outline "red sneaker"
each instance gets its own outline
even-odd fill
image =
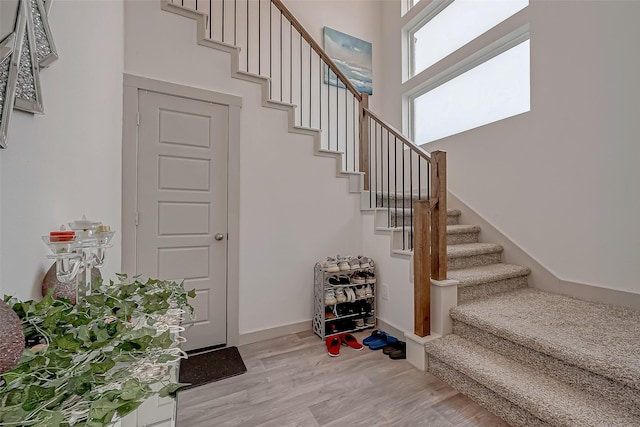
[[[344,333],[346,334],[341,335],[341,340],[342,342],[350,347],[355,350],[362,350],[364,346],[360,343],[357,340],[353,335],[349,333]]]
[[[335,357],[339,356],[339,353],[341,345],[341,340],[338,335],[333,337],[330,337],[326,339],[326,343],[328,351],[329,356]]]

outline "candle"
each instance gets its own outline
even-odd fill
[[[75,236],[75,232],[71,230],[66,230],[63,224],[58,231],[50,231],[50,242],[62,242],[69,241],[73,240]]]

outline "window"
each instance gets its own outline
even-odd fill
[[[432,18],[422,22],[409,32],[410,49],[412,53],[411,70],[410,76],[416,75],[516,13],[528,5],[528,0],[485,0],[481,1],[455,0]]]
[[[423,144],[525,112],[530,110],[530,44],[527,40],[499,55],[429,91],[412,99],[413,133],[414,141],[418,144]]]
[[[529,111],[530,107],[530,57],[529,24],[524,25],[506,35],[500,33],[502,29],[491,31],[496,26],[527,6],[528,0],[435,0],[424,6],[418,6],[415,15],[409,19],[404,30],[410,49],[406,50],[408,58],[404,72],[410,77],[405,83],[409,89],[405,94],[405,132],[418,144],[423,144]],[[494,40],[473,50],[465,58],[448,56],[484,33],[488,33],[487,40]],[[437,72],[430,67],[439,62]]]

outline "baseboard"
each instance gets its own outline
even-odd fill
[[[376,325],[376,329],[381,330],[392,336],[397,338],[400,340],[404,339],[405,334],[402,330],[383,320],[378,318]]]
[[[478,225],[481,229],[479,237],[482,242],[498,243],[504,247],[502,258],[503,262],[513,264],[528,266],[532,271],[529,277],[529,286],[540,290],[572,296],[586,300],[638,309],[640,305],[640,294],[585,284],[560,279],[529,254],[523,250],[488,221],[463,202],[454,194],[449,191],[447,195],[447,207],[451,209],[459,209],[461,212],[460,223]]]
[[[608,304],[627,307],[636,309],[640,309],[640,294],[585,284],[568,281],[559,279],[559,289],[558,293],[574,296],[583,299]]]
[[[239,345],[243,345],[263,341],[288,335],[312,330],[312,320],[305,321],[281,326],[273,328],[240,334],[239,339]]]

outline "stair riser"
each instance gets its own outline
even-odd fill
[[[452,245],[468,243],[477,243],[479,236],[479,232],[474,232],[470,233],[447,234],[447,244]]]
[[[511,425],[519,427],[547,427],[551,425],[541,420],[529,412],[513,403],[481,384],[453,368],[439,359],[428,354],[428,371],[450,385],[457,390],[466,395],[489,411],[501,418]]]
[[[392,209],[390,217],[390,227],[403,227],[401,226],[410,227],[413,223],[415,226],[416,218],[409,214],[402,215],[401,213],[395,214]],[[404,225],[403,222],[403,217],[404,219]]]
[[[403,215],[400,211],[396,214],[393,208],[390,210],[390,214],[386,214],[389,216],[389,227],[403,227]],[[447,225],[459,225],[459,215],[447,214]],[[409,227],[412,223],[415,224],[416,218],[409,213],[404,213],[404,226]]]
[[[412,238],[413,234],[410,228],[410,224],[408,221],[405,225],[404,235],[401,231],[394,232],[392,247],[394,249],[412,249]],[[479,232],[474,233],[469,233],[447,234],[447,245],[470,243],[477,243]],[[402,227],[402,223],[398,226]]]
[[[640,391],[626,385],[573,365],[568,364],[556,358],[528,348],[500,337],[468,324],[454,320],[453,325],[454,333],[475,343],[520,363],[534,368],[539,372],[601,397],[615,405],[627,408],[633,414],[640,416]]]
[[[423,196],[419,199],[417,196],[413,196],[413,198],[407,196],[403,198],[404,197],[399,196],[396,198],[392,195],[391,197],[383,196],[385,197],[377,196],[376,201],[378,207],[394,207],[403,208],[403,200],[404,202],[404,208],[411,208],[411,198],[415,204],[418,200],[427,200],[427,196]]]
[[[512,291],[517,289],[526,288],[528,285],[528,276],[522,276],[513,278],[470,286],[458,287],[457,296],[458,294],[458,304],[462,304],[476,299],[504,292]]]
[[[447,268],[450,270],[454,270],[498,263],[502,262],[501,261],[501,252],[495,252],[497,253],[482,254],[465,257],[449,258],[447,260]]]

